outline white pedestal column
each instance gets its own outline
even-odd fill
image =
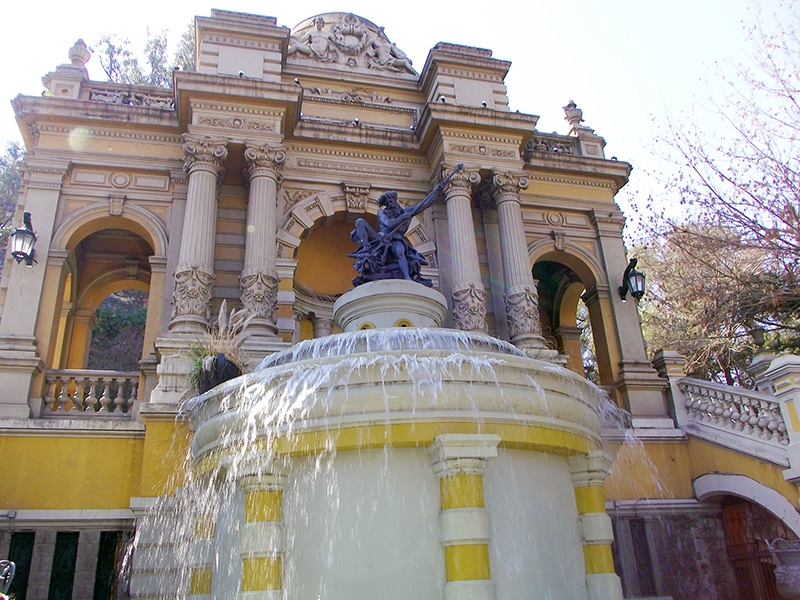
[[[500,441],[500,436],[487,434],[442,434],[436,436],[429,452],[435,475],[439,481],[440,498],[439,533],[445,557],[445,571],[444,600],[495,600],[495,587],[492,581],[488,545],[491,537],[488,511],[485,507],[484,499],[483,480],[488,461],[497,456],[497,446]]]

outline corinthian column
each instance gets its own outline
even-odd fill
[[[217,182],[224,174],[224,166],[227,155],[226,140],[192,136],[184,134],[185,167],[189,177],[186,209],[178,265],[175,271],[175,286],[173,294],[173,309],[170,329],[179,332],[195,332],[206,328],[210,316],[211,289],[214,277],[213,263],[216,221]]]
[[[485,332],[487,328],[486,323],[485,289],[481,280],[480,268],[472,215],[471,184],[480,181],[480,175],[476,172],[469,173],[461,171],[454,175],[445,188],[445,197],[450,247],[452,258],[452,282],[453,313],[456,329]]]
[[[251,336],[263,336],[274,337],[277,331],[276,322],[276,311],[278,278],[276,268],[277,194],[283,163],[286,157],[284,147],[273,147],[247,142],[244,154],[247,161],[246,171],[249,175],[249,189],[244,268],[240,275],[242,305],[253,317],[247,327],[247,333]]]
[[[528,178],[512,173],[494,175],[495,192],[505,289],[505,302],[511,341],[517,346],[523,349],[540,349],[545,348],[538,309],[538,296],[529,261],[520,204],[520,190],[528,187]]]

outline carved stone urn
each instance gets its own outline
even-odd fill
[[[788,540],[777,538],[771,542],[767,541],[767,545],[775,563],[775,573],[778,594],[783,598],[800,600],[800,540]]]

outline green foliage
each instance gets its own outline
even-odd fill
[[[18,197],[22,188],[22,178],[20,170],[20,164],[24,155],[22,148],[16,143],[9,142],[6,147],[6,151],[0,158],[0,271],[4,263],[5,253],[8,242],[8,237],[15,229],[13,219],[15,214]]]
[[[142,352],[147,311],[146,302],[148,297],[147,293],[135,290],[124,290],[107,297],[96,310],[97,324],[93,330],[88,362],[88,369],[101,369],[123,371],[137,371]]]
[[[192,23],[182,34],[172,60],[169,59],[169,45],[167,32],[163,31],[159,34],[151,34],[149,30],[142,54],[138,56],[131,48],[131,42],[126,38],[119,38],[114,35],[103,35],[93,48],[93,52],[97,55],[109,81],[122,84],[161,87],[172,87],[172,71],[177,68],[188,71],[195,70],[195,30]]]

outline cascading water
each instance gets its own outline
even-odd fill
[[[513,346],[485,335],[438,329],[397,328],[353,331],[307,342],[266,358],[257,370],[185,403],[182,410],[194,431],[187,481],[174,502],[172,521],[181,521],[191,541],[177,546],[178,563],[170,585],[196,598],[385,599],[539,598],[564,599],[622,598],[612,574],[587,573],[582,546],[588,535],[582,521],[587,511],[576,503],[576,486],[593,477],[589,457],[599,453],[605,395],[588,381],[559,366],[529,358]],[[165,507],[147,529],[168,529]]]

